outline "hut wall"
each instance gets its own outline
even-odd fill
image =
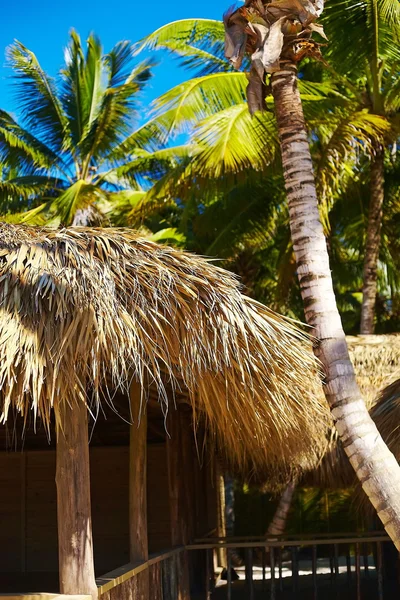
[[[58,572],[57,525],[57,511],[55,477],[55,452],[51,450],[20,453],[0,453],[0,484],[3,491],[0,500],[0,572]],[[128,517],[128,449],[124,447],[109,448],[92,448],[90,452],[91,462],[92,508],[96,573],[101,574],[129,562]]]
[[[57,573],[58,569],[56,488],[55,483],[55,452],[51,447],[46,450],[29,450],[25,452],[0,452],[0,489],[4,490],[0,498],[0,573]],[[129,562],[128,495],[129,449],[125,445],[90,448],[93,531],[96,574],[100,575]],[[165,442],[148,444],[148,522],[149,552],[154,553],[171,548],[171,536],[167,460]],[[185,467],[189,472],[184,483],[190,495],[189,502],[192,536],[201,537],[217,525],[215,473],[209,458],[203,457],[203,466],[200,467],[194,443],[191,451],[186,457]]]
[[[148,515],[148,536],[149,552],[153,553],[167,549],[171,547],[170,512],[166,447],[165,443],[149,445],[148,448],[147,495]]]
[[[0,487],[4,492],[0,498],[0,572],[56,572],[58,568],[57,537],[57,511],[55,477],[55,452],[50,450],[19,453],[0,453]],[[129,562],[128,513],[128,447],[96,447],[90,449],[93,529],[96,572],[102,574]],[[155,552],[169,548],[171,544],[168,484],[165,443],[148,445],[148,511],[149,551]]]
[[[21,517],[24,512],[23,483],[21,475],[22,467],[22,456],[19,454],[0,454],[0,488],[2,491],[0,498],[0,504],[1,508],[0,517],[0,570],[7,572],[21,571],[23,567],[23,548],[22,539],[24,528]]]

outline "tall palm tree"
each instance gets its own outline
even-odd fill
[[[21,208],[20,220],[33,222],[54,221],[65,225],[96,223],[102,203],[110,204],[131,203],[131,222],[135,221],[134,216],[142,215],[144,190],[171,165],[175,166],[187,153],[186,147],[167,148],[157,147],[154,142],[154,126],[134,128],[138,124],[141,93],[151,76],[152,61],[134,64],[132,45],[128,42],[120,42],[108,53],[104,55],[100,40],[91,33],[84,48],[77,33],[72,30],[65,54],[65,62],[56,81],[44,72],[35,55],[20,42],[16,42],[7,49],[8,61],[12,69],[20,122],[4,111],[0,111],[0,161],[7,165],[12,177],[8,176],[0,184],[0,210],[3,215]]]
[[[227,21],[228,37],[233,27],[239,25],[243,33],[247,32],[254,17],[265,26],[264,35],[251,37],[246,49],[252,51],[253,65],[260,76],[260,65],[253,62],[260,59],[263,71],[260,79],[264,80],[264,71],[271,74],[271,83],[280,140],[283,169],[289,210],[291,232],[306,319],[316,338],[314,349],[324,368],[324,391],[349,459],[366,492],[394,543],[400,550],[400,467],[384,443],[368,413],[357,384],[334,294],[326,241],[319,211],[308,134],[305,123],[302,104],[297,84],[297,63],[305,52],[315,54],[316,49],[309,36],[316,28],[315,21],[322,11],[322,2],[314,2],[308,11],[301,3],[287,3],[282,13],[282,5],[249,0],[243,9],[238,9]],[[234,51],[241,54],[242,45]]]
[[[400,133],[400,100],[400,87],[398,75],[400,60],[399,40],[400,32],[399,6],[397,1],[364,0],[355,3],[350,0],[344,0],[340,2],[328,2],[322,20],[330,41],[326,56],[334,73],[359,105],[360,109],[385,118],[390,126],[386,136],[386,144],[393,144],[396,149],[396,140]],[[369,215],[365,242],[363,284],[363,298],[361,316],[361,334],[372,334],[374,330],[375,304],[376,299],[379,251],[381,238],[382,216],[384,197],[384,176],[385,146],[379,138],[373,142],[373,152],[370,167],[370,190]]]
[[[223,23],[206,19],[188,19],[165,25],[148,36],[137,45],[137,50],[163,49],[178,56],[184,66],[195,71],[196,77],[167,92],[155,102],[156,120],[164,130],[165,136],[184,131],[192,133],[193,142],[198,144],[199,153],[185,173],[184,180],[188,182],[193,172],[198,179],[199,172],[213,177],[246,171],[250,168],[263,169],[276,157],[277,140],[276,129],[272,113],[257,116],[251,120],[245,105],[247,79],[244,73],[234,73],[223,60]],[[370,48],[371,30],[370,12],[365,2],[354,4],[349,1],[329,4],[325,20],[329,38],[336,41],[337,50],[328,52],[329,66],[319,81],[308,81],[304,76],[299,82],[307,123],[310,129],[317,129],[316,135],[325,139],[324,152],[317,170],[317,176],[322,200],[328,187],[330,198],[332,178],[339,180],[351,169],[356,157],[346,166],[350,155],[366,154],[372,157],[372,164],[382,164],[376,149],[382,148],[397,134],[397,80],[393,67],[398,59],[399,52],[396,45],[388,43],[394,27],[388,10],[378,15],[380,53],[379,60],[384,56],[388,65],[379,79],[386,82],[384,88],[366,93],[363,89],[370,84],[376,87],[376,80],[368,75],[374,60],[369,63],[365,58]],[[365,333],[365,316],[369,307],[369,324],[373,323],[373,307],[376,289],[377,252],[379,248],[380,211],[373,209],[370,214],[365,256],[363,284],[364,292],[363,327]],[[371,96],[383,95],[381,104],[386,110],[377,110],[371,103]],[[257,71],[252,69],[253,82],[252,103],[258,98],[254,91],[254,81],[257,89]],[[348,38],[353,40],[353,52],[346,52]],[[380,191],[380,204],[382,201],[382,187],[374,184],[371,189]],[[246,69],[249,62],[246,56],[240,56]],[[353,61],[354,52],[366,60]],[[254,35],[258,25],[252,25]]]

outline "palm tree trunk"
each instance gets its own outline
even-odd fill
[[[278,505],[272,520],[268,528],[267,532],[267,536],[281,535],[285,532],[288,515],[292,505],[292,501],[296,486],[294,482],[290,482],[282,494]]]
[[[389,535],[400,551],[400,467],[392,453],[388,450],[368,413],[357,384],[334,294],[326,242],[320,218],[310,151],[300,96],[297,86],[297,68],[292,60],[283,60],[279,71],[272,75],[272,88],[281,146],[283,168],[288,200],[291,232],[306,319],[315,337],[314,352],[321,362],[324,370],[324,391],[345,450],[363,488],[375,508]]]
[[[370,200],[364,262],[363,277],[363,299],[362,304],[360,334],[374,334],[374,325],[375,309],[377,286],[377,270],[381,237],[382,211],[384,196],[384,154],[383,149],[379,148],[376,153],[371,165],[370,178]]]

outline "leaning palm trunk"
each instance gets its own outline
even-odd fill
[[[363,273],[363,298],[362,305],[360,334],[374,334],[374,325],[375,309],[377,286],[377,270],[381,237],[382,210],[384,198],[384,155],[383,151],[380,147],[377,151],[371,166],[370,197],[370,201]]]
[[[297,86],[297,67],[289,54],[288,60],[281,60],[279,70],[272,74],[271,81],[280,138],[283,168],[289,208],[291,232],[306,319],[313,330],[316,340],[314,351],[321,362],[325,373],[324,391],[346,453],[366,493],[389,535],[400,551],[400,467],[392,453],[388,450],[368,413],[357,384],[334,295],[326,242],[320,218],[310,151],[300,96]]]
[[[268,528],[267,532],[267,536],[275,536],[282,535],[285,531],[288,517],[292,504],[293,497],[296,487],[295,482],[290,482],[282,494],[280,499],[276,510],[272,520]]]

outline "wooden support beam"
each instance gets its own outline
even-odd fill
[[[131,386],[130,394],[131,408],[133,423],[130,428],[130,462],[129,485],[129,520],[130,542],[130,563],[144,562],[148,560],[148,538],[147,515],[147,415],[146,406],[142,407],[142,390],[140,385],[134,381]],[[149,573],[147,569],[138,575],[139,598],[145,600],[149,599]]]
[[[218,460],[216,460],[216,485],[217,507],[218,514],[217,533],[217,537],[226,537],[226,522],[225,513],[226,509],[225,496],[225,486],[223,470]],[[226,549],[221,548],[217,550],[218,562],[218,566],[225,568],[227,567],[227,556]]]
[[[186,500],[187,496],[185,490],[185,478],[187,474],[185,472],[183,456],[184,449],[182,429],[185,425],[184,420],[180,416],[180,410],[175,410],[170,406],[167,422],[167,429],[168,433],[166,445],[167,449],[168,479],[169,483],[171,534],[171,542],[173,546],[178,546],[188,544],[188,509]],[[185,550],[176,562],[178,594],[177,595],[178,600],[190,600],[189,572],[188,561],[188,554]]]
[[[91,595],[93,600],[97,600],[97,591],[94,568],[91,512],[90,487],[90,474],[88,436],[87,408],[81,401],[73,402],[71,407],[65,405],[62,426],[58,428],[57,435],[56,483],[57,489],[58,541],[60,590],[61,594],[78,595]]]
[[[34,593],[32,594],[0,594],[1,600],[91,600],[91,595],[66,595],[46,593]]]

